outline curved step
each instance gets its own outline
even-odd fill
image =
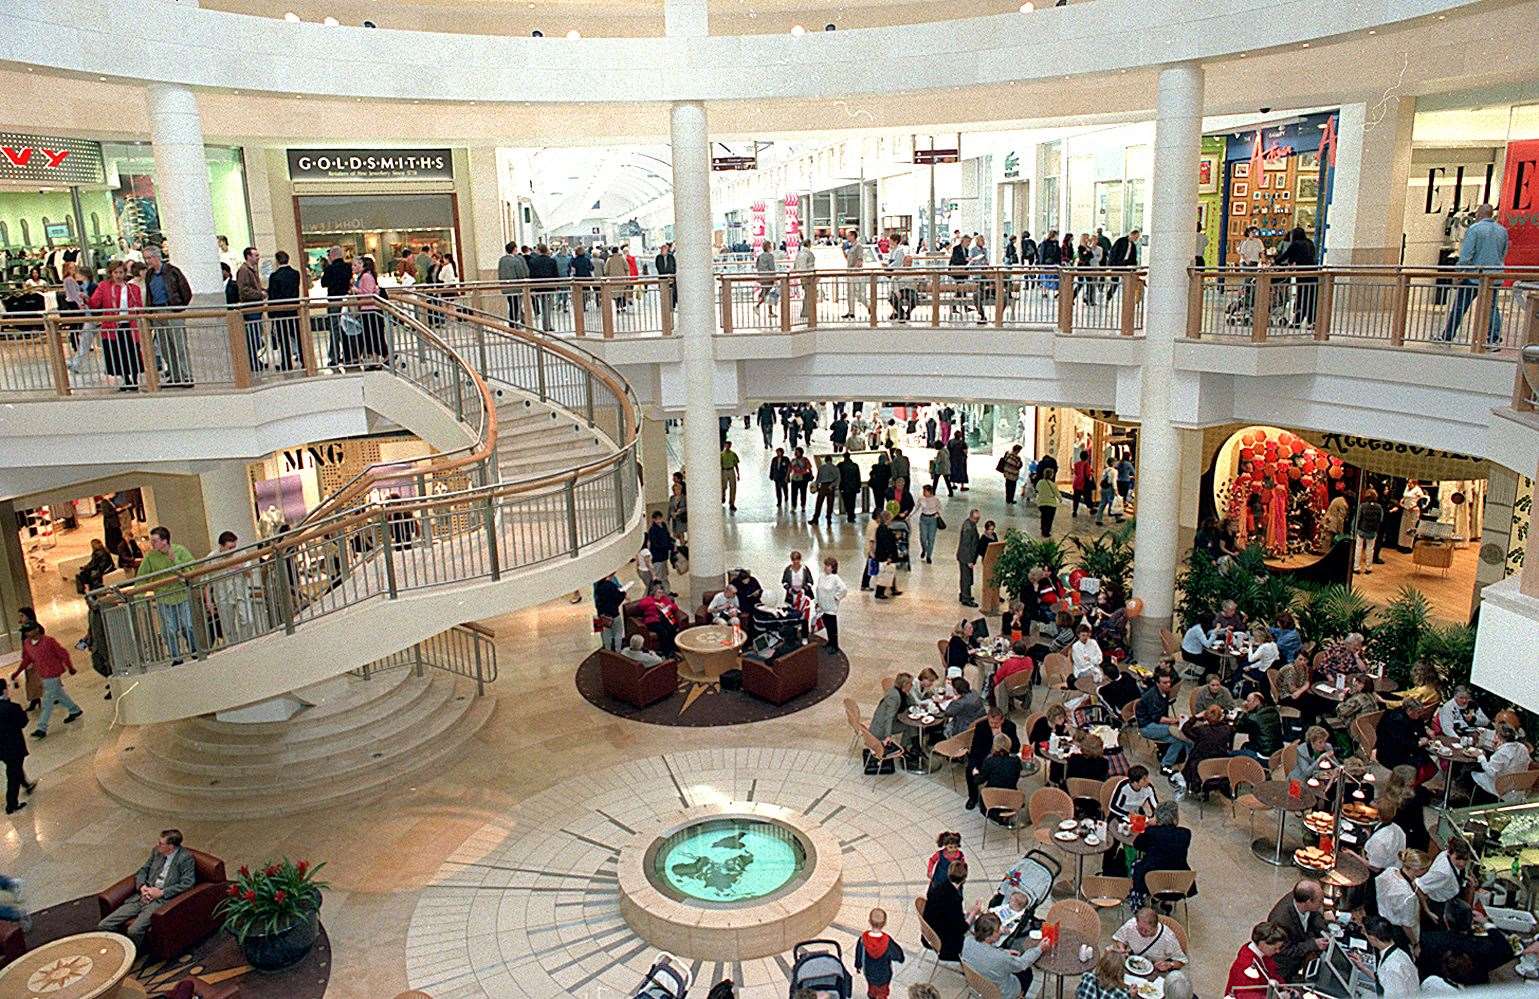
[[[391,670],[366,681],[349,676],[338,677],[324,684],[351,682],[342,696],[333,695],[321,702],[305,708],[289,722],[255,723],[220,722],[214,715],[200,716],[183,720],[173,729],[176,740],[198,747],[216,748],[221,745],[244,744],[261,745],[278,735],[291,740],[313,737],[301,733],[318,732],[314,737],[325,737],[324,723],[340,716],[349,717],[370,704],[401,697],[401,688],[411,678],[410,670]],[[303,727],[296,727],[295,722],[303,720]],[[390,710],[386,705],[380,716]],[[296,691],[299,696],[304,697],[304,691]]]
[[[208,786],[204,777],[181,775],[162,761],[152,761],[147,769],[141,760],[127,761],[140,750],[125,751],[126,747],[155,738],[161,726],[132,730],[98,750],[95,769],[99,783],[109,797],[136,810],[169,815],[208,815],[233,819],[250,819],[289,815],[369,800],[397,789],[414,775],[423,774],[456,755],[495,711],[495,697],[475,697],[473,684],[438,673],[429,683],[448,692],[429,720],[405,731],[410,738],[398,738],[398,745],[358,761],[356,749],[298,765],[316,770],[316,778],[295,783],[294,764],[275,769],[266,784],[252,780]]]

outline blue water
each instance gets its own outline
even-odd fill
[[[714,902],[741,902],[763,897],[780,889],[799,874],[807,860],[801,844],[791,833],[774,824],[752,819],[726,819],[710,821],[678,832],[656,852],[656,873],[683,896]]]

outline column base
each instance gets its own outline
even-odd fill
[[[1151,668],[1160,661],[1164,651],[1159,633],[1161,629],[1170,628],[1172,624],[1172,618],[1154,618],[1146,614],[1133,620],[1130,630],[1130,636],[1134,661]]]
[[[689,593],[694,606],[699,606],[703,601],[705,594],[723,589],[725,581],[724,575],[699,575],[691,573],[689,581]],[[688,608],[693,612],[694,607]]]

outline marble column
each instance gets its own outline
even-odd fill
[[[667,427],[665,418],[645,415],[642,420],[640,443],[643,480],[643,498],[648,515],[655,511],[665,512],[671,491],[671,477],[668,464],[667,437]]]
[[[1201,137],[1204,73],[1196,62],[1166,66],[1159,72],[1150,225],[1149,281],[1142,371],[1138,452],[1134,595],[1142,600],[1144,609],[1133,630],[1134,655],[1142,662],[1156,661],[1160,653],[1159,629],[1171,626],[1175,577],[1179,555],[1179,522],[1184,440],[1170,419],[1175,340],[1185,331],[1187,319],[1187,269],[1195,253],[1196,234],[1190,209],[1197,199],[1197,168]]]
[[[1364,265],[1394,265],[1400,262],[1412,151],[1412,131],[1416,102],[1414,98],[1392,98],[1381,105],[1345,103],[1338,114],[1335,176],[1324,241],[1324,263],[1333,266]]]
[[[257,533],[253,497],[247,462],[240,460],[220,462],[215,468],[199,473],[198,477],[202,495],[204,516],[209,539],[215,545],[219,535],[226,530],[234,532],[242,545],[257,541]]]
[[[200,111],[194,91],[182,85],[155,83],[147,87],[147,106],[155,164],[156,200],[171,259],[187,278],[196,297],[208,296],[222,304],[224,299]]]

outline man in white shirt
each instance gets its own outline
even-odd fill
[[[205,608],[217,612],[219,628],[226,645],[232,645],[255,636],[251,578],[247,571],[236,569],[217,573],[206,591]],[[234,532],[224,531],[218,536],[216,549],[210,552],[208,558],[212,559],[233,551],[238,547],[238,537]]]
[[[824,558],[824,573],[818,580],[815,586],[814,595],[815,612],[821,616],[826,634],[826,650],[836,654],[840,652],[838,637],[838,613],[839,603],[848,595],[848,587],[838,574],[838,562],[834,557]]]
[[[740,610],[736,589],[732,584],[728,584],[713,597],[707,607],[707,614],[715,624],[730,624],[735,625],[739,622]]]
[[[1183,968],[1188,960],[1174,932],[1160,922],[1154,909],[1146,906],[1138,910],[1134,917],[1126,921],[1113,935],[1113,939],[1125,945],[1132,955],[1144,957],[1153,963],[1155,971],[1160,974]]]
[[[1089,624],[1082,622],[1076,630],[1077,639],[1070,647],[1072,674],[1069,685],[1073,686],[1083,676],[1092,675],[1097,686],[1105,680],[1100,668],[1104,658],[1102,650],[1092,636],[1092,630]]]
[[[1393,869],[1399,866],[1399,856],[1406,847],[1406,838],[1404,830],[1396,823],[1381,815],[1383,822],[1368,840],[1364,847],[1364,856],[1370,868],[1376,873]]]
[[[1439,724],[1444,734],[1450,736],[1463,736],[1490,725],[1489,720],[1472,700],[1472,696],[1468,687],[1461,685],[1454,688],[1453,696],[1443,703],[1438,713]]]
[[[1109,816],[1114,819],[1124,821],[1134,814],[1152,816],[1155,808],[1159,803],[1147,767],[1136,763],[1130,768],[1126,777],[1115,787],[1108,805]]]
[[[1382,994],[1387,997],[1416,996],[1420,991],[1421,982],[1413,960],[1408,952],[1396,943],[1394,929],[1388,921],[1381,917],[1370,917],[1364,921],[1364,930],[1371,946],[1377,955],[1376,978]]]
[[[1393,924],[1402,927],[1414,939],[1419,929],[1421,904],[1415,885],[1427,872],[1427,858],[1423,852],[1408,849],[1402,851],[1396,859],[1396,866],[1377,875],[1374,880],[1374,889],[1379,914]]]
[[[1531,762],[1531,755],[1526,745],[1518,739],[1516,731],[1508,724],[1500,724],[1496,727],[1494,748],[1489,757],[1482,762],[1479,769],[1473,772],[1472,777],[1479,790],[1474,795],[1475,804],[1484,801],[1494,802],[1500,798],[1511,801],[1523,799],[1525,792],[1519,790],[1510,791],[1504,796],[1498,796],[1495,783],[1500,776],[1527,770]]]
[[[1437,856],[1425,873],[1415,879],[1416,886],[1426,898],[1435,915],[1441,915],[1442,907],[1448,900],[1462,893],[1464,885],[1463,876],[1471,857],[1470,848],[1462,839],[1451,838],[1443,852]]]
[[[644,650],[645,636],[638,634],[630,637],[627,648],[621,652],[622,656],[633,660],[648,668],[663,661],[660,655]]]

